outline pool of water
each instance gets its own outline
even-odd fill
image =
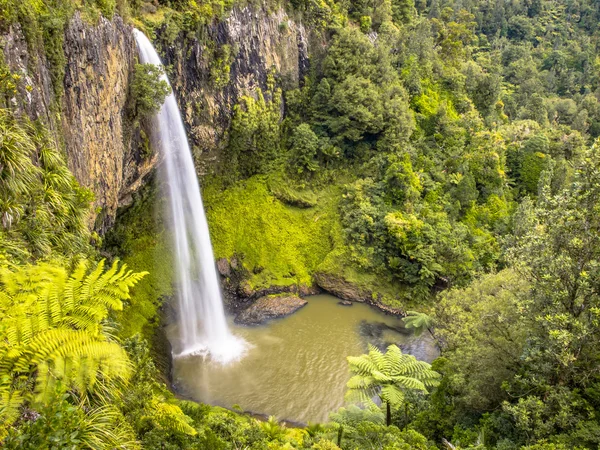
[[[173,372],[174,383],[179,392],[198,401],[228,407],[234,406],[260,414],[273,415],[280,419],[306,423],[326,420],[329,413],[344,405],[345,385],[350,376],[345,356],[365,353],[369,342],[381,347],[394,342],[420,359],[431,360],[438,354],[429,335],[418,338],[406,333],[399,318],[386,315],[367,305],[355,303],[351,306],[338,305],[338,299],[328,294],[307,297],[308,304],[294,314],[259,327],[244,327],[230,323],[233,333],[245,339],[250,346],[241,360],[223,366],[198,356],[175,358]],[[177,333],[176,327],[167,330],[172,343]]]

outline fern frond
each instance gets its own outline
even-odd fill
[[[193,422],[191,418],[185,415],[181,409],[176,405],[154,400],[151,405],[151,413],[149,417],[151,421],[161,428],[174,432],[190,435],[196,435],[197,431],[191,426]]]
[[[385,365],[386,363],[384,354],[376,347],[371,344],[369,344],[369,348],[368,355],[371,361],[376,365],[378,370],[385,370]]]
[[[367,375],[371,374],[375,370],[377,370],[377,367],[369,357],[368,355],[360,355],[362,356],[355,357],[351,356],[347,357],[347,361],[349,362],[351,371],[359,375]]]
[[[382,387],[380,394],[381,399],[393,406],[397,406],[402,404],[404,400],[404,394],[401,389],[394,385],[390,384]]]

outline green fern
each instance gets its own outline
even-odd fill
[[[116,260],[107,271],[102,261],[90,270],[88,262],[80,262],[70,275],[64,268],[45,263],[23,267],[16,270],[0,269],[0,418],[6,423],[10,423],[15,419],[18,407],[26,401],[44,403],[55,393],[58,385],[64,386],[79,393],[83,397],[88,393],[101,391],[111,384],[127,380],[131,372],[131,365],[127,354],[108,332],[105,322],[111,310],[123,309],[123,300],[129,299],[129,291],[146,273],[133,273]],[[34,382],[31,390],[29,381]]]
[[[430,330],[433,325],[433,318],[425,313],[421,313],[414,311],[408,311],[406,316],[402,319],[404,323],[406,328],[413,329],[416,336],[420,336],[425,330]]]
[[[417,360],[414,356],[405,354],[395,345],[390,345],[385,354],[370,344],[368,353],[357,357],[351,356],[347,358],[351,371],[354,375],[347,383],[348,390],[346,395],[347,401],[358,402],[368,404],[374,396],[378,395],[387,407],[387,424],[391,422],[390,406],[396,407],[404,402],[404,390],[415,390],[427,393],[427,389],[438,384],[440,375],[433,371],[428,363]]]
[[[69,170],[60,151],[44,127],[17,116],[9,110],[0,109],[0,240],[3,244],[0,253],[0,259],[4,259],[24,262],[32,256],[48,256],[53,249],[68,255],[88,254],[90,250],[89,241],[88,217],[93,194],[79,185]]]
[[[145,418],[147,419],[160,428],[173,432],[190,435],[196,435],[197,433],[196,429],[192,427],[193,421],[191,418],[184,414],[180,407],[176,405],[160,401],[157,399],[153,399],[149,409],[149,415]]]

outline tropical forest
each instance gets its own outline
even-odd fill
[[[0,0],[0,449],[182,450],[579,450],[600,448],[600,2],[596,0]]]

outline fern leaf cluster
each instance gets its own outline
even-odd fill
[[[161,401],[156,398],[152,400],[149,410],[149,415],[147,419],[160,428],[168,430],[172,432],[176,432],[189,435],[196,435],[197,433],[196,429],[191,426],[193,422],[191,418],[185,415],[179,406]]]
[[[6,109],[0,109],[0,260],[24,262],[31,257],[48,256],[52,250],[58,250],[66,255],[89,254],[90,250],[89,242],[88,217],[93,196],[91,192],[81,187],[69,170],[60,151],[45,128],[22,117],[18,117],[12,112]]]
[[[400,405],[404,400],[404,390],[414,390],[426,392],[428,388],[435,386],[439,379],[439,374],[431,369],[430,365],[426,362],[417,360],[414,356],[405,354],[395,345],[390,345],[384,353],[374,346],[370,345],[368,354],[355,357],[351,356],[347,358],[351,371],[354,375],[347,383],[348,391],[346,400],[363,403],[369,403],[376,394],[384,401],[393,405]]]
[[[408,311],[406,316],[402,319],[404,323],[406,328],[414,330],[414,334],[417,336],[421,335],[424,331],[431,328],[434,322],[432,317],[426,314],[414,311]]]
[[[128,299],[130,290],[146,273],[132,273],[116,260],[106,271],[104,261],[92,267],[86,262],[79,263],[71,274],[65,268],[47,263],[22,267],[16,270],[0,269],[0,419],[9,424],[15,419],[18,409],[25,401],[42,404],[50,400],[60,387],[78,392],[82,399],[89,393],[97,393],[100,397],[108,384],[125,382],[131,374],[131,364],[125,351],[106,330],[105,323],[110,311],[122,309],[124,300]],[[98,421],[90,416],[90,428]]]

